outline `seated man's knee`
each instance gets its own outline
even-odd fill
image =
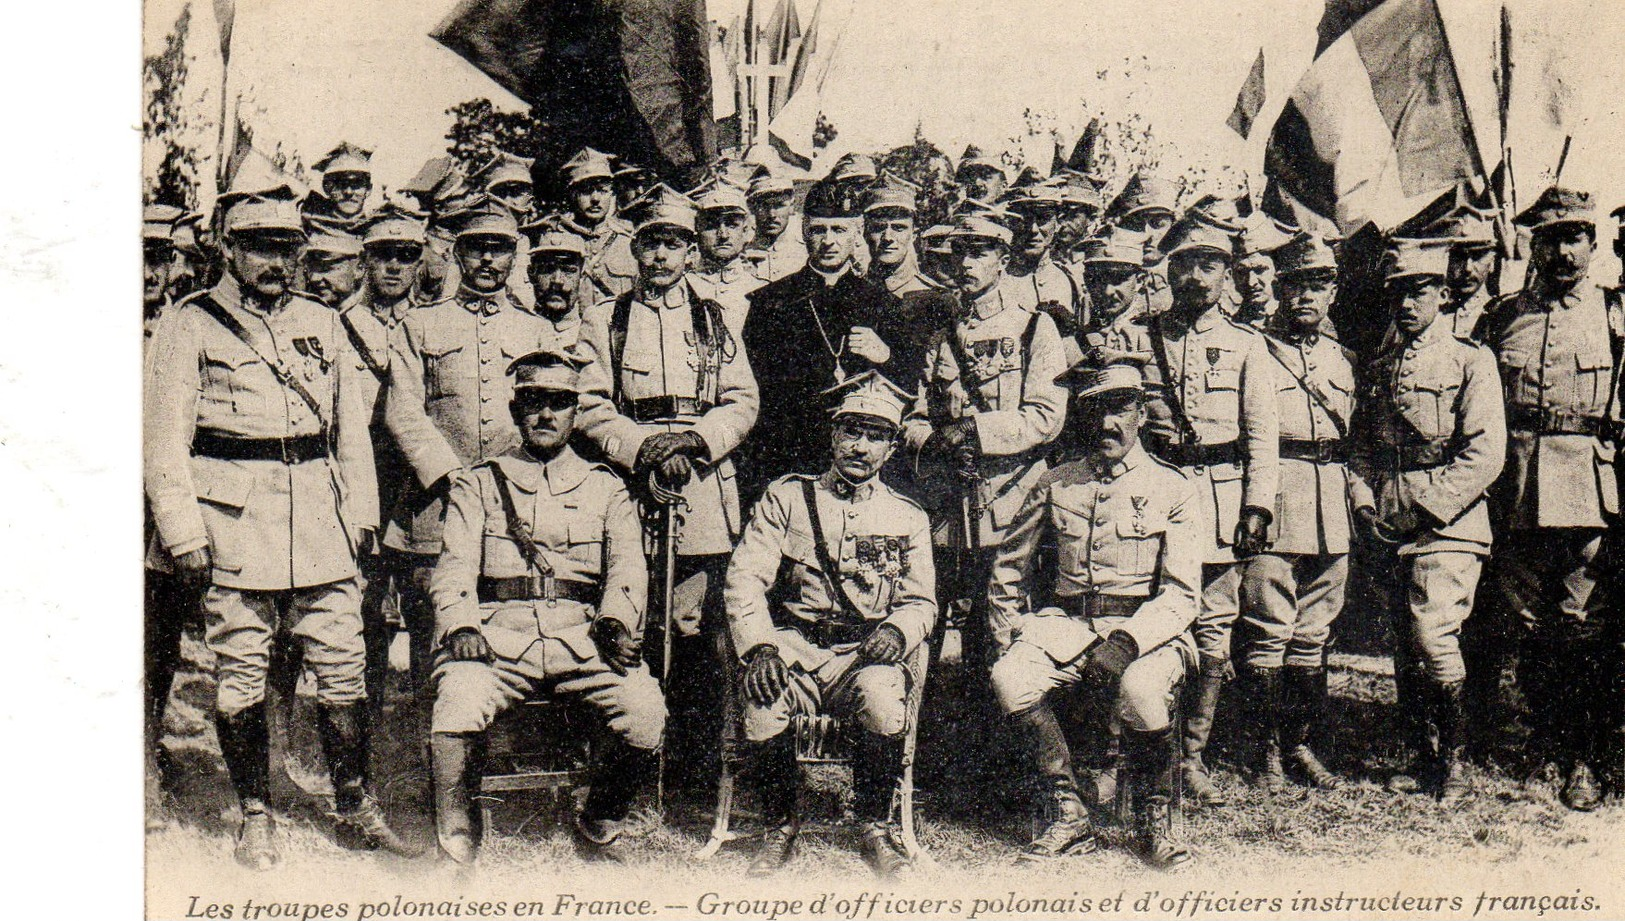
[[[1013,714],[1032,708],[1041,700],[1047,688],[1038,678],[1040,666],[1049,667],[1047,661],[1040,663],[1036,658],[1045,658],[1042,652],[1023,642],[1018,642],[1011,645],[995,663],[990,672],[990,683],[1002,713]]]
[[[786,692],[773,702],[764,706],[747,699],[743,704],[743,731],[746,741],[756,743],[768,741],[782,734],[790,725],[792,705],[790,695]]]
[[[855,716],[859,724],[869,733],[888,737],[902,734],[906,725],[906,681],[901,667],[890,665],[862,667],[854,676],[853,687]]]
[[[667,710],[663,692],[657,680],[644,668],[629,673],[624,679],[620,694],[620,704],[609,721],[609,729],[631,747],[652,750],[661,747],[667,716]]]
[[[435,696],[431,720],[431,731],[449,733],[478,733],[487,729],[504,707],[505,699],[498,678],[490,665],[473,661],[446,661],[436,668],[434,680]]]
[[[1119,720],[1129,729],[1142,732],[1160,731],[1170,725],[1171,689],[1175,677],[1158,661],[1142,659],[1130,665],[1121,678],[1116,707]]]

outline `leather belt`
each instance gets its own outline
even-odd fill
[[[191,448],[191,455],[217,459],[240,461],[272,461],[291,465],[322,459],[329,456],[328,439],[324,433],[282,438],[241,438],[209,430],[200,430],[195,433]]]
[[[1281,438],[1279,445],[1279,456],[1283,459],[1306,461],[1318,464],[1346,463],[1348,459],[1348,445],[1345,439],[1311,439]]]
[[[669,396],[661,396],[627,401],[624,407],[625,414],[638,423],[646,423],[683,417],[699,416],[710,410],[714,404],[694,398]]]
[[[1606,417],[1593,416],[1557,411],[1546,408],[1511,406],[1508,410],[1508,428],[1540,435],[1555,435],[1568,434],[1604,437],[1610,435],[1613,428]]]
[[[1147,600],[1147,596],[1131,596],[1089,593],[1080,595],[1062,596],[1055,598],[1055,606],[1067,612],[1068,616],[1092,619],[1106,617],[1129,617],[1136,613],[1141,605]]]
[[[1452,460],[1449,439],[1441,439],[1437,441],[1397,446],[1384,444],[1377,446],[1375,460],[1379,468],[1391,470],[1396,467],[1403,472],[1413,472],[1446,466]]]
[[[824,621],[799,624],[804,635],[816,645],[827,648],[834,646],[860,643],[866,639],[876,624],[868,622],[857,623]]]
[[[595,605],[599,603],[602,592],[598,585],[581,581],[553,579],[536,576],[524,576],[501,578],[481,576],[478,580],[477,587],[478,600],[482,603],[495,603],[526,600],[549,601],[565,600]]]
[[[1200,467],[1241,463],[1242,457],[1239,443],[1235,441],[1209,444],[1205,443],[1189,443],[1155,438],[1151,445],[1153,452],[1166,462],[1178,467]]]

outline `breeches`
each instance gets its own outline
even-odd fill
[[[1225,661],[1230,659],[1232,628],[1239,614],[1243,563],[1204,563],[1202,567],[1202,595],[1200,601],[1200,613],[1193,629],[1198,651],[1202,657]]]
[[[1460,646],[1461,629],[1471,611],[1483,561],[1481,556],[1463,551],[1437,551],[1403,557],[1401,570],[1408,572],[1406,633],[1411,653],[1432,681],[1443,684],[1464,681],[1466,670]]]
[[[317,698],[321,704],[343,705],[366,699],[365,654],[359,605],[361,595],[354,577],[318,586],[276,591],[252,591],[211,586],[204,595],[205,642],[218,659],[217,710],[228,717],[264,700],[273,639],[279,630],[286,630],[301,641],[304,661],[315,677]]]
[[[1187,651],[1180,642],[1165,643],[1136,659],[1125,671],[1118,685],[1114,707],[1116,718],[1129,729],[1145,732],[1158,731],[1170,725],[1175,691],[1187,669]],[[991,675],[992,687],[1002,709],[1007,714],[1018,713],[1037,705],[1048,693],[1080,683],[1088,655],[1080,655],[1068,662],[1059,662],[1039,644],[1019,637],[1003,653],[993,667]],[[1067,619],[1076,630],[1090,631],[1085,623]]]
[[[789,668],[789,687],[776,701],[764,706],[746,698],[743,703],[743,720],[745,739],[751,742],[764,742],[784,732],[794,715],[814,715],[822,711],[854,720],[867,732],[884,737],[899,736],[906,728],[906,698],[910,678],[903,664],[859,664],[856,651],[836,655],[809,674],[797,665]]]
[[[1242,565],[1240,593],[1242,657],[1250,668],[1278,668],[1284,666],[1319,667],[1324,664],[1325,647],[1334,622],[1344,606],[1348,567],[1348,555],[1290,555],[1265,553],[1252,558]]]

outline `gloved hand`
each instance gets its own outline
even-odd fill
[[[209,547],[206,545],[176,557],[174,561],[177,573],[182,580],[189,584],[207,584],[212,574],[212,555]]]
[[[780,656],[776,647],[770,644],[759,644],[746,653],[745,661],[744,687],[747,697],[758,705],[766,706],[774,702],[787,690],[789,682],[788,668]]]
[[[693,464],[687,455],[682,453],[673,453],[655,468],[656,477],[661,486],[674,491],[680,489],[688,483],[693,474]]]
[[[1267,532],[1272,519],[1272,513],[1256,506],[1247,506],[1243,509],[1236,528],[1233,544],[1236,556],[1241,557],[1256,555],[1265,549],[1267,542]]]
[[[1374,540],[1383,543],[1394,543],[1393,538],[1381,522],[1375,508],[1369,505],[1357,507],[1354,511],[1355,520],[1364,533]]]
[[[878,664],[893,664],[900,660],[905,651],[906,641],[900,629],[890,623],[882,623],[871,632],[858,649],[859,658],[864,662]]]
[[[613,672],[622,676],[638,664],[640,657],[639,645],[623,622],[612,617],[601,616],[594,620],[589,627],[589,636],[597,649],[600,657]]]
[[[684,435],[692,433],[660,432],[647,437],[639,448],[634,464],[636,471],[642,473],[660,466],[671,456],[683,450],[685,443]]]
[[[958,466],[965,467],[973,466],[980,453],[979,441],[976,431],[974,418],[962,418],[946,424],[937,431],[941,448]]]
[[[1114,630],[1090,652],[1088,661],[1083,670],[1082,679],[1086,684],[1102,692],[1114,691],[1124,672],[1140,656],[1137,643],[1132,636],[1121,630]]]
[[[446,640],[446,656],[453,661],[475,661],[489,664],[494,657],[488,642],[476,628],[464,627],[453,632]]]

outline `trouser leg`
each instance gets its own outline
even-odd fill
[[[164,718],[175,675],[180,664],[180,644],[186,619],[197,605],[200,591],[195,585],[189,585],[174,574],[145,570],[144,651],[144,693],[146,737],[149,746],[155,750],[161,737]]]
[[[427,695],[433,664],[433,646],[435,631],[435,610],[428,591],[436,558],[428,555],[391,550],[385,550],[392,579],[397,591],[400,615],[409,637],[410,685],[415,696]]]

